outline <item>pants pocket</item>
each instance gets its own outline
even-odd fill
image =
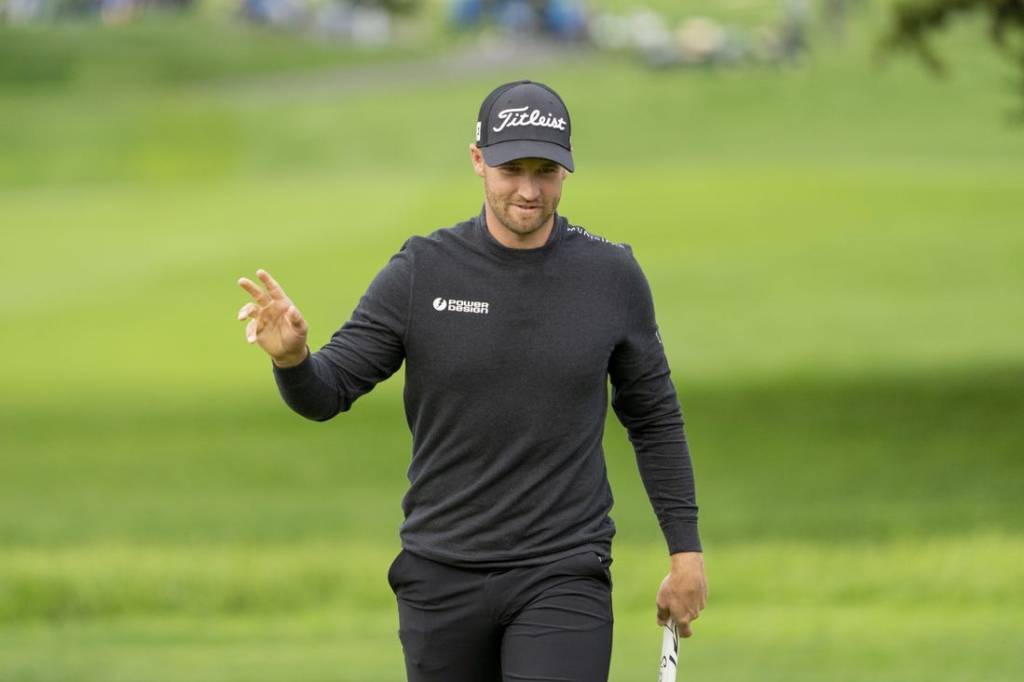
[[[596,552],[593,552],[601,569],[601,575],[611,589],[612,586],[612,577],[610,569],[613,559],[608,555]]]
[[[441,656],[443,661],[444,652],[430,646],[430,624],[424,613],[399,601],[399,620],[400,624],[398,632],[407,666],[407,672],[417,671],[424,672],[441,667],[436,660],[431,660],[431,654],[436,657]]]

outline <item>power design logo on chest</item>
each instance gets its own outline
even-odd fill
[[[476,314],[489,314],[490,303],[481,301],[471,301],[459,299],[452,299],[441,297],[436,297],[433,302],[433,308],[438,312],[458,312]]]

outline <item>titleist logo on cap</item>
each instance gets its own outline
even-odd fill
[[[528,106],[519,107],[501,110],[496,115],[501,122],[498,126],[491,128],[495,132],[500,132],[506,128],[525,126],[537,126],[551,128],[564,131],[566,127],[566,118],[543,115],[537,108],[530,111]]]

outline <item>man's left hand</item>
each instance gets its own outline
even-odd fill
[[[702,552],[682,552],[671,555],[671,570],[661,583],[656,599],[658,625],[667,625],[670,617],[676,624],[678,633],[685,638],[692,636],[691,622],[697,618],[707,604],[707,583],[704,571],[703,556]]]

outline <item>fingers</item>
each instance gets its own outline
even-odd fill
[[[264,269],[257,270],[257,274],[266,287],[271,297],[275,300],[283,300],[287,298],[283,290],[274,278]]]
[[[254,317],[260,309],[258,305],[250,302],[244,305],[239,311],[237,317],[238,320],[243,320],[247,318]]]
[[[694,615],[685,615],[682,617],[673,617],[671,618],[676,624],[677,631],[679,635],[685,638],[691,637],[693,633],[691,623],[698,618],[699,614]],[[659,610],[658,622],[660,626],[668,625],[669,620],[668,616],[663,618]]]
[[[674,621],[679,628],[689,628],[690,624],[699,617],[699,613],[671,614],[669,610],[658,608],[657,621],[659,626],[663,626],[668,624],[670,620]]]
[[[240,277],[237,283],[252,296],[256,303],[261,306],[265,306],[271,303],[273,299],[257,285],[246,277]]]
[[[237,313],[237,320],[242,321],[248,319],[249,321],[246,327],[246,340],[251,344],[256,342],[262,327],[268,323],[268,315],[272,318],[275,325],[283,309],[287,322],[296,333],[305,335],[309,327],[299,311],[291,302],[275,279],[265,269],[257,269],[257,275],[265,286],[265,290],[246,277],[239,278],[237,283],[255,299],[243,305]]]
[[[246,336],[248,343],[252,344],[256,341],[258,332],[258,319],[251,319],[246,327]]]

